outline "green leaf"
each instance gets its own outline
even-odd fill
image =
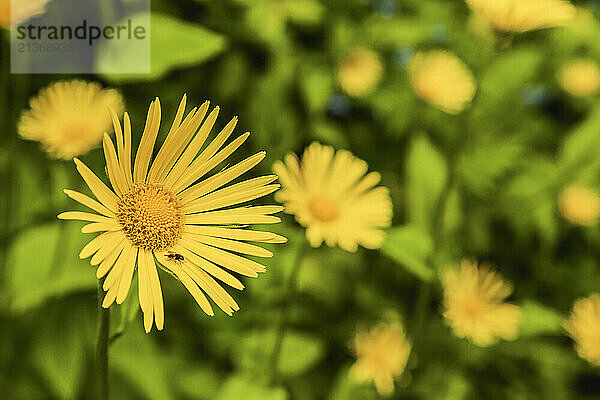
[[[168,373],[174,369],[174,365],[164,352],[153,342],[151,334],[144,334],[141,326],[131,326],[122,337],[111,346],[109,355],[112,368],[132,385],[146,398],[152,400],[166,400],[175,398],[173,391],[172,382]]]
[[[453,370],[449,370],[440,365],[433,364],[421,372],[421,374],[412,386],[413,386],[416,392],[420,394],[422,398],[434,400],[460,400],[468,398],[470,385],[468,379],[459,371]]]
[[[326,120],[317,119],[312,122],[312,136],[317,140],[323,143],[330,144],[336,147],[341,148],[345,148],[349,147],[347,138],[344,135],[342,131],[337,124],[330,123]]]
[[[177,375],[177,387],[180,393],[182,393],[186,399],[190,399],[211,400],[215,398],[221,387],[221,378],[217,373],[213,364],[201,365],[203,366],[191,365],[185,367],[187,368],[182,368]]]
[[[50,298],[64,296],[78,291],[91,290],[96,287],[96,278],[88,260],[80,260],[77,256],[84,245],[92,237],[80,233],[80,224],[66,221],[58,221],[54,223],[40,226],[25,231],[18,236],[12,246],[9,253],[9,260],[7,264],[9,271],[9,295],[11,299],[11,310],[21,312],[37,306]]]
[[[388,230],[385,242],[382,247],[382,252],[404,267],[410,272],[419,278],[425,281],[431,281],[434,277],[434,272],[427,264],[427,259],[432,255],[434,247],[431,237],[415,226],[406,225],[392,228]]]
[[[56,398],[63,399],[76,399],[84,374],[86,361],[92,356],[91,347],[95,334],[95,322],[94,313],[90,313],[82,303],[74,303],[70,301],[53,304],[50,308],[46,307],[43,314],[36,322],[36,332],[30,345],[31,349],[32,364],[41,374]]]
[[[556,311],[537,302],[532,300],[527,300],[521,305],[522,317],[522,321],[520,327],[520,332],[521,336],[531,336],[543,334],[560,334],[562,331],[562,323],[564,319],[562,315]]]
[[[366,400],[376,400],[381,398],[377,393],[373,384],[362,384],[355,381],[351,376],[348,367],[341,368],[330,394],[329,400],[353,400],[357,399]]]
[[[325,354],[325,345],[321,339],[313,335],[291,331],[285,331],[282,341],[277,366],[279,373],[284,376],[297,376],[307,371],[318,363]],[[234,350],[232,356],[236,364],[241,368],[256,374],[263,373],[265,366],[270,364],[276,340],[276,333],[274,329],[253,331],[242,338]]]
[[[315,0],[283,0],[281,2],[286,11],[289,20],[299,24],[310,25],[318,23],[322,18],[325,10],[322,4]]]
[[[282,341],[280,357],[277,367],[280,373],[285,376],[297,376],[309,370],[313,367],[323,358],[326,349],[323,340],[313,335],[291,331],[285,334]]]
[[[122,304],[113,306],[111,314],[114,318],[111,318],[111,337],[114,338],[118,337],[123,334],[129,325],[137,316],[140,309],[138,293],[138,280],[134,277],[132,281],[128,296]]]
[[[189,23],[161,13],[153,12],[151,16],[151,57],[150,74],[110,74],[111,68],[116,62],[123,65],[139,62],[144,59],[144,55],[139,52],[145,50],[138,47],[127,48],[122,42],[112,41],[104,41],[98,50],[96,67],[100,71],[108,71],[104,77],[108,80],[114,82],[126,82],[156,80],[173,69],[194,66],[206,61],[222,52],[226,46],[226,41],[224,37],[200,25]],[[139,14],[130,18],[134,26],[139,19],[138,25],[147,25],[148,14]]]
[[[511,169],[515,168],[520,160],[523,152],[523,146],[513,140],[490,138],[481,140],[464,153],[460,159],[458,167],[461,180],[473,193],[482,196],[490,193],[497,185],[502,177],[509,173]]]
[[[572,130],[564,141],[559,154],[558,163],[561,175],[567,180],[576,179],[582,181],[590,180],[595,181],[600,170],[600,161],[597,150],[600,146],[600,136],[598,132],[600,125],[600,103],[591,111],[586,119]]]
[[[331,71],[329,71],[323,67],[316,66],[314,67],[307,67],[302,70],[300,77],[300,85],[301,93],[305,102],[309,112],[322,111],[326,108],[327,103],[333,92],[333,81]]]
[[[420,134],[414,138],[410,148],[407,160],[407,194],[408,218],[410,222],[421,229],[426,232],[430,232],[433,225],[441,193],[443,192],[447,179],[447,168],[445,159],[443,157],[424,134]]]
[[[502,102],[514,102],[514,98],[506,97],[519,91],[536,76],[538,69],[544,60],[544,55],[535,48],[531,47],[525,48],[515,48],[497,57],[489,68],[484,72],[479,85],[481,98],[486,104]]]
[[[242,399],[247,400],[285,400],[289,398],[286,391],[282,388],[265,387],[255,382],[250,378],[242,376],[231,376],[224,384],[222,388],[214,400],[238,400]]]
[[[386,46],[395,49],[399,47],[411,47],[429,39],[431,35],[432,24],[417,18],[388,18],[372,17],[365,22],[364,27],[365,35],[368,39],[367,41],[371,46],[378,47]]]

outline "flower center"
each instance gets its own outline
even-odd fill
[[[464,309],[467,315],[471,318],[475,318],[479,316],[482,310],[482,302],[476,299],[471,299],[466,301],[464,305]]]
[[[64,127],[63,132],[65,140],[74,141],[82,141],[82,139],[87,139],[94,136],[93,134],[88,126],[82,123],[74,123]]]
[[[322,222],[330,222],[336,220],[338,217],[338,208],[336,204],[331,199],[324,197],[318,196],[311,199],[308,205],[308,209],[314,217]]]
[[[184,224],[184,217],[182,204],[172,192],[160,185],[144,183],[134,185],[130,191],[122,197],[118,205],[117,219],[122,226],[126,236],[136,246],[149,250],[164,250],[174,245],[177,240],[181,237]]]

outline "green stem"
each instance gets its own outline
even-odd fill
[[[102,307],[102,300],[104,296],[104,292],[102,288],[103,281],[98,280],[98,286],[97,293],[98,297],[97,301],[98,313],[98,330],[96,350],[96,361],[98,392],[98,400],[106,400],[109,398],[108,375],[108,359],[109,337],[110,314],[110,310]]]
[[[275,337],[275,341],[270,362],[271,378],[270,380],[272,384],[276,384],[279,378],[278,373],[278,367],[283,340],[289,319],[290,309],[294,302],[297,290],[297,281],[305,252],[305,244],[303,241],[298,249],[290,275],[286,286],[287,300],[283,303],[280,318]]]

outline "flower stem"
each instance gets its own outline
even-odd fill
[[[294,302],[297,289],[297,281],[305,251],[305,244],[303,241],[299,246],[290,275],[288,279],[286,287],[287,297],[282,306],[281,313],[275,336],[275,342],[271,356],[270,365],[271,378],[270,379],[271,384],[276,384],[279,378],[278,373],[278,367],[283,340],[289,319],[289,310]]]
[[[98,285],[97,292],[98,298],[97,302],[98,306],[98,331],[96,349],[96,356],[98,400],[104,400],[108,399],[108,358],[109,336],[110,310],[102,307],[102,301],[104,293],[102,286],[102,281],[98,279]]]

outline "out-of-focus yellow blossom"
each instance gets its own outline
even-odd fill
[[[62,159],[71,159],[76,156],[84,154],[101,143],[103,132],[112,131],[112,125],[109,109],[111,108],[118,113],[122,113],[124,106],[122,96],[115,89],[103,89],[100,84],[78,80],[55,83],[44,89],[35,97],[30,100],[30,109],[23,112],[18,125],[18,133],[24,139],[38,141],[51,156]]]
[[[419,52],[413,58],[409,66],[409,74],[414,91],[420,98],[450,114],[456,114],[464,110],[471,103],[476,91],[476,82],[470,70],[462,61],[449,51],[443,50],[432,50],[434,51]]]
[[[377,53],[371,50],[363,48],[358,48],[354,50],[342,60],[338,68],[338,81],[340,86],[344,92],[351,96],[358,97],[365,95],[374,89],[381,79],[383,71],[383,65]]]
[[[578,225],[587,226],[591,226],[597,223],[600,216],[600,195],[594,190],[584,186],[574,185],[570,185],[563,189],[559,196],[559,208],[563,217],[570,222]]]
[[[533,30],[564,25],[568,23],[576,14],[576,9],[569,1],[563,0],[465,0],[472,10],[487,21],[495,28],[500,31],[518,33]]]
[[[574,304],[573,309],[569,317],[564,326],[568,334],[576,342],[576,350],[579,356],[596,366],[600,366],[600,294],[594,293],[588,297],[577,300]]]
[[[12,12],[12,16],[13,22],[18,24],[45,12],[46,5],[49,0],[22,0],[16,1],[12,0],[12,4],[17,6]],[[5,28],[9,28],[11,24],[11,0],[0,0],[0,27]]]
[[[392,215],[392,204],[388,187],[377,186],[381,178],[380,173],[372,172],[367,174],[368,166],[366,162],[355,157],[349,151],[341,150],[335,151],[332,147],[313,142],[304,152],[301,162],[294,154],[288,154],[283,162],[279,161],[274,164],[273,170],[279,177],[282,188],[275,196],[278,201],[284,203],[286,213],[295,215],[297,221],[306,228],[306,237],[312,246],[319,247],[324,240],[328,246],[339,245],[342,249],[353,252],[357,250],[359,244],[367,248],[380,248],[386,235],[382,228],[390,227]]]
[[[573,96],[582,97],[589,96],[595,93],[600,86],[600,65],[595,61],[591,59],[582,58],[578,58],[569,61],[561,68],[557,75],[557,79],[562,89]]]
[[[512,287],[486,265],[479,266],[473,261],[463,260],[459,268],[451,267],[442,272],[441,279],[444,291],[443,308],[443,315],[456,336],[467,339],[479,346],[488,346],[495,343],[500,339],[513,340],[518,336],[518,328],[521,317],[520,308],[516,305],[505,303],[505,299],[512,293]]]
[[[392,324],[381,324],[366,332],[358,332],[355,336],[353,343],[353,348],[357,356],[357,360],[350,370],[351,376],[359,382],[373,382],[378,392],[385,397],[394,393],[394,380],[402,375],[406,367],[411,350],[411,345],[405,335],[403,327],[398,323]]]

